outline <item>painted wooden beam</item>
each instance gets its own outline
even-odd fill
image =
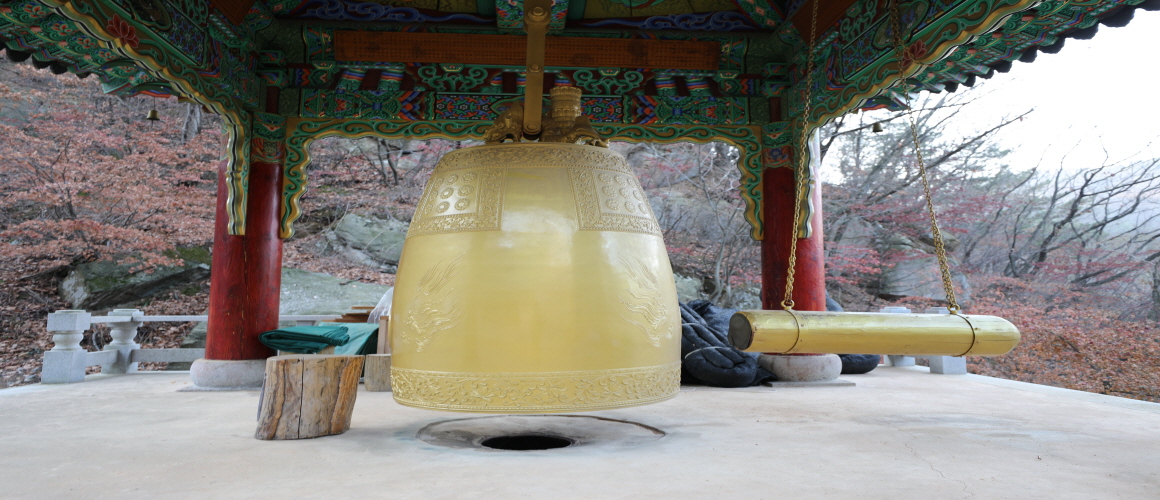
[[[821,36],[842,19],[847,11],[857,0],[826,0],[818,5],[816,35]],[[821,0],[807,0],[791,15],[790,20],[797,30],[802,39],[807,43],[813,43],[810,38],[813,8],[812,2]]]
[[[337,61],[444,63],[520,66],[524,64],[525,36],[355,31],[340,31],[335,32],[334,50]],[[546,42],[546,67],[621,67],[657,69],[717,70],[720,59],[720,48],[717,42],[565,37],[549,37]]]

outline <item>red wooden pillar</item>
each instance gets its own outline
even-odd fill
[[[227,174],[228,162],[223,161],[219,166],[217,189],[217,199],[211,269],[209,312],[206,343],[206,359],[229,360],[246,359],[232,355],[231,345],[239,342],[243,337],[244,301],[235,299],[246,295],[246,282],[243,270],[245,262],[244,236],[231,236],[228,231],[229,216]]]
[[[282,177],[281,164],[252,162],[250,169],[245,236],[233,236],[228,233],[228,198],[226,174],[227,164],[219,166],[217,207],[215,217],[215,233],[212,258],[210,299],[205,358],[211,360],[242,360],[263,359],[275,353],[258,341],[258,333],[277,328],[279,310],[282,245],[278,232]]]
[[[246,263],[244,271],[247,276],[247,307],[249,312],[246,316],[243,352],[250,356],[264,358],[275,354],[256,339],[261,332],[277,329],[280,306],[280,285],[282,261],[282,241],[279,236],[280,211],[283,179],[282,165],[278,163],[252,162],[250,167],[246,227]]]
[[[798,235],[793,227],[795,178],[793,168],[772,168],[764,171],[763,190],[764,238],[762,242],[762,298],[763,310],[780,310],[785,289],[791,241]],[[797,240],[797,262],[795,268],[795,283],[793,293],[794,309],[804,311],[826,311],[822,216],[820,185],[815,185],[811,195],[814,209],[811,221],[813,231],[811,237]]]

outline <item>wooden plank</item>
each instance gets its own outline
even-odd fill
[[[389,316],[385,315],[380,316],[376,352],[378,354],[390,354],[389,331]]]
[[[278,410],[279,419],[275,434],[282,439],[297,439],[299,435],[301,416],[302,393],[301,386],[304,366],[300,360],[290,360],[274,372],[282,374],[279,379],[284,382],[277,386],[280,404]]]
[[[526,36],[437,33],[383,32],[338,30],[334,36],[335,58],[339,61],[436,63],[448,63],[521,66],[525,64]],[[720,48],[717,42],[570,37],[548,37],[545,46],[547,67],[611,67],[657,69],[717,70],[720,60]]]
[[[364,385],[367,391],[374,392],[386,392],[391,391],[391,383],[390,379],[391,365],[391,354],[375,354],[366,356],[365,364]]]
[[[349,429],[358,391],[359,383],[363,371],[365,356],[352,356],[342,367],[339,382],[340,391],[333,409],[329,434],[340,434],[345,432]]]

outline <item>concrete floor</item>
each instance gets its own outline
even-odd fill
[[[975,376],[931,375],[918,368],[881,367],[867,375],[847,377],[858,386],[727,390],[696,388],[671,401],[646,407],[592,413],[602,416],[639,422],[668,432],[661,440],[632,447],[599,446],[530,452],[502,452],[437,447],[414,438],[417,431],[431,422],[466,417],[396,406],[389,393],[359,393],[351,430],[344,435],[297,441],[265,442],[254,439],[257,392],[175,392],[188,383],[188,375],[168,373],[99,377],[68,386],[33,386],[0,390],[0,498],[476,498],[591,499],[624,498],[737,499],[782,498],[1010,498],[1160,498],[1160,405]]]

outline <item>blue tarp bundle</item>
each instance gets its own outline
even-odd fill
[[[755,356],[732,347],[727,340],[729,319],[737,310],[718,307],[707,301],[699,300],[680,304],[682,320],[682,383],[696,383],[719,387],[746,387],[760,384],[767,381],[776,380],[776,376],[759,366]]]

